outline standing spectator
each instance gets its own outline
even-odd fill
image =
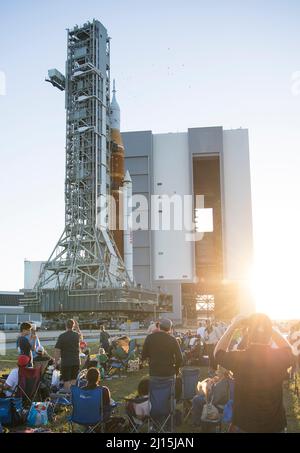
[[[110,337],[109,333],[105,330],[105,326],[101,324],[100,329],[100,347],[104,349],[106,354],[107,353],[108,353],[110,349]]]
[[[293,353],[295,357],[294,365],[290,371],[290,376],[292,377],[299,371],[300,367],[300,324],[298,321],[298,323],[291,327],[290,332],[288,338],[289,342],[291,345]]]
[[[83,335],[80,329],[79,324],[77,320],[73,320],[74,324],[73,330],[78,333],[79,337],[80,337],[80,341],[83,341]]]
[[[33,326],[31,328],[29,340],[31,347],[33,359],[33,361],[36,359],[37,355],[37,349],[41,346],[40,341],[36,333],[36,328],[37,327]]]
[[[75,384],[76,380],[80,367],[80,349],[79,345],[80,341],[80,334],[74,331],[75,323],[73,319],[69,319],[66,324],[66,332],[60,335],[55,346],[55,350],[54,354],[55,364],[57,367],[59,359],[61,359],[61,376],[64,383],[64,387],[65,391],[70,391],[70,386]]]
[[[205,328],[205,326],[201,320],[199,323],[199,326],[197,330],[197,336],[199,336],[203,342],[204,338]]]
[[[160,330],[160,322],[158,321],[154,322],[156,321],[151,321],[150,325],[149,326],[147,331],[147,335],[151,334]]]
[[[295,356],[299,358],[300,352],[300,324],[298,321],[298,323],[291,327],[290,332],[288,338],[289,342],[292,346],[293,350]]]
[[[183,360],[181,351],[177,340],[170,334],[172,329],[172,322],[168,319],[162,319],[160,322],[160,330],[151,334],[146,337],[143,347],[142,356],[142,360],[149,359],[149,372],[150,376],[163,377],[170,377],[178,374],[179,369],[182,365]]]
[[[32,325],[28,322],[23,322],[20,326],[20,334],[17,340],[17,346],[19,354],[20,355],[24,355],[29,357],[30,359],[28,366],[32,366],[33,362],[32,352],[31,345],[29,339],[30,338]]]
[[[283,382],[287,377],[287,370],[293,363],[293,357],[290,346],[286,339],[272,327],[272,323],[266,315],[260,314],[254,314],[248,319],[240,316],[234,319],[224,335],[218,343],[215,350],[215,359],[220,365],[233,372],[235,382],[233,412],[233,432],[240,432],[271,433],[283,432],[286,426],[286,418],[283,403],[283,393],[282,388]],[[248,342],[245,350],[227,351],[234,331],[245,326],[248,328]],[[277,344],[277,349],[271,348],[271,340]]]
[[[209,319],[208,321],[207,319],[204,335],[205,346],[206,352],[209,358],[209,367],[212,371],[216,369],[214,358],[214,350],[219,338],[218,331],[217,333],[216,329]]]

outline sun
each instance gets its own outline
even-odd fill
[[[296,270],[296,266],[294,267],[287,265],[284,260],[276,259],[261,259],[255,262],[250,280],[251,292],[255,303],[256,311],[267,314],[271,319],[278,320],[285,320],[300,319],[300,314],[299,293],[298,286],[299,276],[295,276]]]

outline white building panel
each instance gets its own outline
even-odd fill
[[[164,196],[173,197],[174,202],[180,200],[181,207],[171,208],[171,213],[170,230],[162,230],[160,225],[160,229],[153,231],[153,279],[161,281],[169,280],[184,281],[192,281],[194,274],[193,265],[194,243],[186,240],[188,231],[184,227],[184,220],[183,216],[184,208],[184,196],[192,194],[189,156],[188,141],[188,137],[187,133],[170,133],[153,135],[153,192],[154,196]],[[167,212],[168,208],[164,204],[160,207],[152,201],[152,220],[155,218],[164,221],[168,218]],[[180,227],[180,230],[174,230],[174,224],[176,224],[176,229]],[[191,222],[192,212],[189,214]]]
[[[243,280],[248,278],[252,261],[253,244],[252,233],[251,185],[250,176],[248,130],[244,129],[223,131],[222,182],[223,190],[222,199],[224,254],[225,278],[231,280]]]
[[[25,260],[24,263],[24,289],[26,290],[30,290],[34,289],[34,287],[38,280],[42,267],[45,263],[44,261],[29,261]],[[47,284],[47,288],[54,288],[55,286],[55,280]],[[51,274],[49,273],[50,272],[46,273],[46,277]]]

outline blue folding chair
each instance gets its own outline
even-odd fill
[[[197,387],[200,377],[200,369],[196,367],[191,367],[187,366],[182,368],[181,375],[182,373],[182,396],[181,398],[183,403],[184,413],[184,423],[188,420],[192,410],[192,400],[197,393]]]
[[[92,390],[83,389],[76,386],[71,386],[71,392],[72,414],[69,420],[70,431],[73,432],[73,425],[76,424],[86,427],[86,432],[90,433],[99,428],[103,432],[104,423],[103,408],[103,390],[100,386]]]
[[[175,377],[150,377],[149,388],[150,416],[148,419],[148,432],[157,432],[159,433],[174,432],[174,418],[176,405],[175,396]]]

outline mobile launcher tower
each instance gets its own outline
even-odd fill
[[[120,198],[129,193],[131,180],[128,171],[124,179],[124,151],[120,131],[120,112],[115,97],[115,88],[111,105],[110,102],[110,39],[104,26],[97,19],[80,27],[76,26],[68,32],[66,72],[65,76],[55,69],[49,70],[47,80],[55,87],[65,92],[66,108],[66,165],[65,188],[65,228],[48,261],[43,265],[38,279],[33,290],[25,293],[24,303],[30,312],[52,313],[63,312],[153,312],[157,303],[157,293],[135,286],[132,273],[132,251],[130,254],[130,237],[129,224],[122,231],[118,221],[114,233],[109,229],[107,201],[110,194],[114,197],[117,207],[122,204]],[[124,248],[127,268],[123,262]],[[131,217],[126,211],[125,218]]]

